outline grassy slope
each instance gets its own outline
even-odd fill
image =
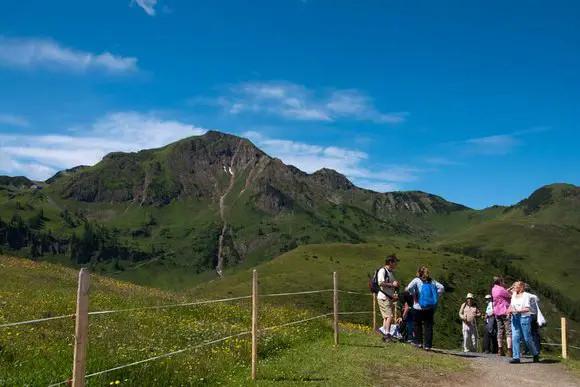
[[[412,279],[417,268],[422,265],[427,265],[431,270],[433,277],[446,283],[447,291],[443,297],[437,316],[437,323],[435,333],[435,346],[458,349],[461,342],[461,327],[456,315],[466,293],[470,292],[476,295],[480,306],[484,305],[483,297],[488,291],[492,276],[497,274],[494,269],[485,265],[482,261],[453,254],[381,244],[330,244],[302,246],[271,261],[262,264],[257,267],[260,280],[259,286],[261,294],[326,289],[332,289],[332,271],[339,272],[339,288],[343,290],[368,293],[367,281],[369,276],[388,254],[395,252],[401,260],[397,270],[397,278],[405,285]],[[227,272],[224,279],[203,284],[191,290],[195,294],[208,295],[225,292],[230,295],[245,295],[251,293],[251,278],[252,274],[250,268]],[[332,293],[291,296],[276,300],[281,304],[307,309],[317,313],[325,313],[332,310]],[[358,311],[372,311],[372,303],[370,295],[353,295],[341,293],[340,298],[340,309],[345,312]],[[545,339],[549,342],[559,342],[559,331],[551,329],[559,326],[560,313],[549,301],[540,295],[542,299],[542,310],[548,320],[550,329],[545,331]],[[351,321],[368,325],[372,325],[372,315],[341,316],[344,321]],[[571,340],[580,340],[580,335],[573,334]],[[570,323],[576,331],[580,326],[574,322]]]
[[[575,273],[580,265],[580,231],[549,223],[538,222],[532,218],[517,218],[507,219],[503,218],[490,221],[444,239],[441,243],[451,245],[475,246],[484,249],[501,249],[507,252],[520,256],[524,259],[512,262],[523,269],[525,273],[553,286],[576,300],[580,300],[580,293],[576,285]]]
[[[460,335],[460,326],[455,320],[456,313],[467,291],[476,294],[483,301],[488,280],[494,273],[476,260],[449,254],[377,244],[349,245],[345,244],[302,246],[258,267],[261,293],[291,292],[332,288],[332,271],[339,272],[339,289],[365,293],[365,295],[341,294],[341,311],[372,311],[372,301],[367,285],[368,277],[380,265],[386,255],[395,251],[401,260],[396,275],[405,285],[412,279],[417,268],[423,264],[431,268],[434,278],[445,281],[449,286],[438,313],[439,322],[435,338],[437,345],[448,347],[458,347]],[[220,290],[232,295],[250,294],[251,269],[230,273],[222,280],[202,285],[193,291],[203,294],[211,294]],[[332,307],[332,294],[292,296],[280,300],[279,302],[323,313],[330,311]],[[348,316],[343,319],[371,325],[371,314],[362,316]]]
[[[330,321],[318,320],[261,334],[259,348],[261,384],[269,385],[276,381],[319,379],[338,385],[376,385],[386,357],[390,366],[411,371],[406,380],[418,380],[425,369],[434,372],[458,371],[465,368],[465,363],[458,359],[421,355],[419,362],[410,347],[398,346],[385,353],[373,334],[354,331],[352,325],[344,332],[343,347],[332,351]],[[89,317],[88,373],[143,359],[249,329],[249,307],[246,301],[235,304],[215,304],[196,307],[149,310]],[[138,386],[161,385],[244,385],[248,383],[250,349],[248,338],[244,337],[192,351],[88,379],[92,385],[105,385],[117,381],[123,385]],[[34,325],[0,328],[0,385],[44,385],[68,379],[71,369],[74,322],[66,319]],[[76,271],[59,266],[0,256],[0,302],[3,306],[0,316],[0,323],[41,317],[44,312],[56,315],[71,313],[74,307]],[[116,281],[94,275],[91,279],[90,310],[137,307],[192,300],[181,295]],[[263,302],[260,314],[261,327],[272,326],[308,316],[307,312]]]

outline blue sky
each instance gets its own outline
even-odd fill
[[[155,147],[212,129],[246,136],[268,153],[311,173],[324,166],[340,170],[358,185],[377,190],[423,190],[475,208],[517,202],[542,185],[557,182],[580,183],[580,70],[580,3],[571,1],[459,1],[250,0],[103,0],[98,2],[21,0],[4,4],[0,17],[0,173],[45,179],[61,168],[97,163],[107,152]]]

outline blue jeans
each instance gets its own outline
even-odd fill
[[[520,314],[514,313],[511,320],[512,325],[513,347],[513,359],[520,359],[520,340],[523,335],[523,339],[527,347],[531,349],[532,355],[537,356],[538,354],[538,350],[532,338],[531,329],[531,316],[521,316]]]

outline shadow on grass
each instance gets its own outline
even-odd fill
[[[270,378],[259,378],[257,379],[265,381],[284,382],[284,381],[291,382],[327,382],[331,380],[328,378],[303,377],[295,376],[297,377],[292,377],[280,376],[282,377]]]
[[[377,344],[365,344],[347,343],[340,343],[340,346],[354,347],[369,348],[383,348],[387,347],[385,345]]]

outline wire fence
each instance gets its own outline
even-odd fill
[[[148,358],[85,375],[83,370],[83,380],[127,368],[165,358],[226,341],[230,339],[248,335],[252,335],[252,378],[255,378],[255,369],[257,345],[256,336],[257,332],[265,332],[329,317],[334,315],[334,336],[335,345],[338,345],[338,316],[359,315],[373,315],[373,329],[375,328],[376,308],[375,310],[376,301],[373,296],[373,311],[338,311],[338,294],[344,294],[368,296],[373,294],[346,290],[340,290],[337,286],[337,277],[335,272],[334,289],[326,289],[278,293],[260,294],[259,298],[270,298],[314,294],[333,293],[333,312],[323,314],[269,327],[258,329],[257,324],[257,274],[254,270],[254,289],[252,295],[178,303],[155,305],[132,308],[102,310],[87,312],[85,317],[130,312],[135,311],[197,306],[243,300],[252,299],[252,330],[242,332],[203,342],[198,344]],[[1,324],[0,328],[39,323],[62,319],[78,318],[77,313]],[[568,345],[564,335],[562,335],[566,348],[580,350],[579,346]],[[70,379],[48,386],[53,387],[69,384]],[[564,347],[562,343],[540,343],[547,346]],[[75,346],[79,345],[79,338],[76,334]],[[76,365],[77,348],[75,347],[75,359],[73,363]],[[578,331],[565,329],[569,333]],[[565,327],[564,319],[561,326]],[[563,328],[553,328],[561,331]],[[79,277],[79,290],[80,288],[80,275]],[[75,385],[73,376],[73,386]],[[563,357],[565,352],[563,348]],[[85,337],[85,341],[89,339]]]
[[[241,300],[250,299],[253,297],[251,296],[243,296],[226,298],[209,300],[205,300],[172,304],[167,304],[130,308],[94,311],[88,313],[89,316],[96,315],[110,314],[146,310],[180,307],[193,306]],[[22,325],[39,323],[48,321],[61,319],[74,318],[76,314],[67,314],[58,316],[8,323],[0,324],[0,328]],[[295,292],[264,294],[259,297],[277,297],[312,294],[332,292],[334,291],[331,289],[324,289],[320,290]],[[348,292],[354,294],[364,294],[362,293]]]
[[[374,314],[376,311],[364,311],[338,312],[338,293],[369,296],[369,293],[365,293],[338,289],[335,281],[335,288],[292,292],[259,294],[259,298],[267,298],[314,294],[333,293],[334,311],[286,323],[249,331],[242,332],[207,341],[180,349],[141,360],[84,375],[83,380],[131,367],[169,357],[193,350],[219,343],[235,338],[248,335],[255,336],[255,333],[270,331],[329,317],[335,315],[335,345],[338,345],[338,315],[347,315]],[[197,306],[251,299],[257,301],[257,293],[247,296],[243,296],[178,303],[155,305],[131,308],[113,309],[108,310],[86,311],[86,317],[131,312],[136,311]],[[35,324],[62,319],[78,319],[78,304],[76,313],[0,324],[0,328],[6,328],[20,325]],[[49,387],[71,384],[71,379],[50,385]],[[75,346],[79,344],[78,331],[75,335]],[[73,364],[77,363],[77,348],[75,347],[75,357]],[[81,278],[79,274],[79,290],[81,285]],[[73,375],[72,384],[75,387],[75,379]],[[252,308],[258,308],[256,303]],[[87,341],[88,337],[83,338]]]

